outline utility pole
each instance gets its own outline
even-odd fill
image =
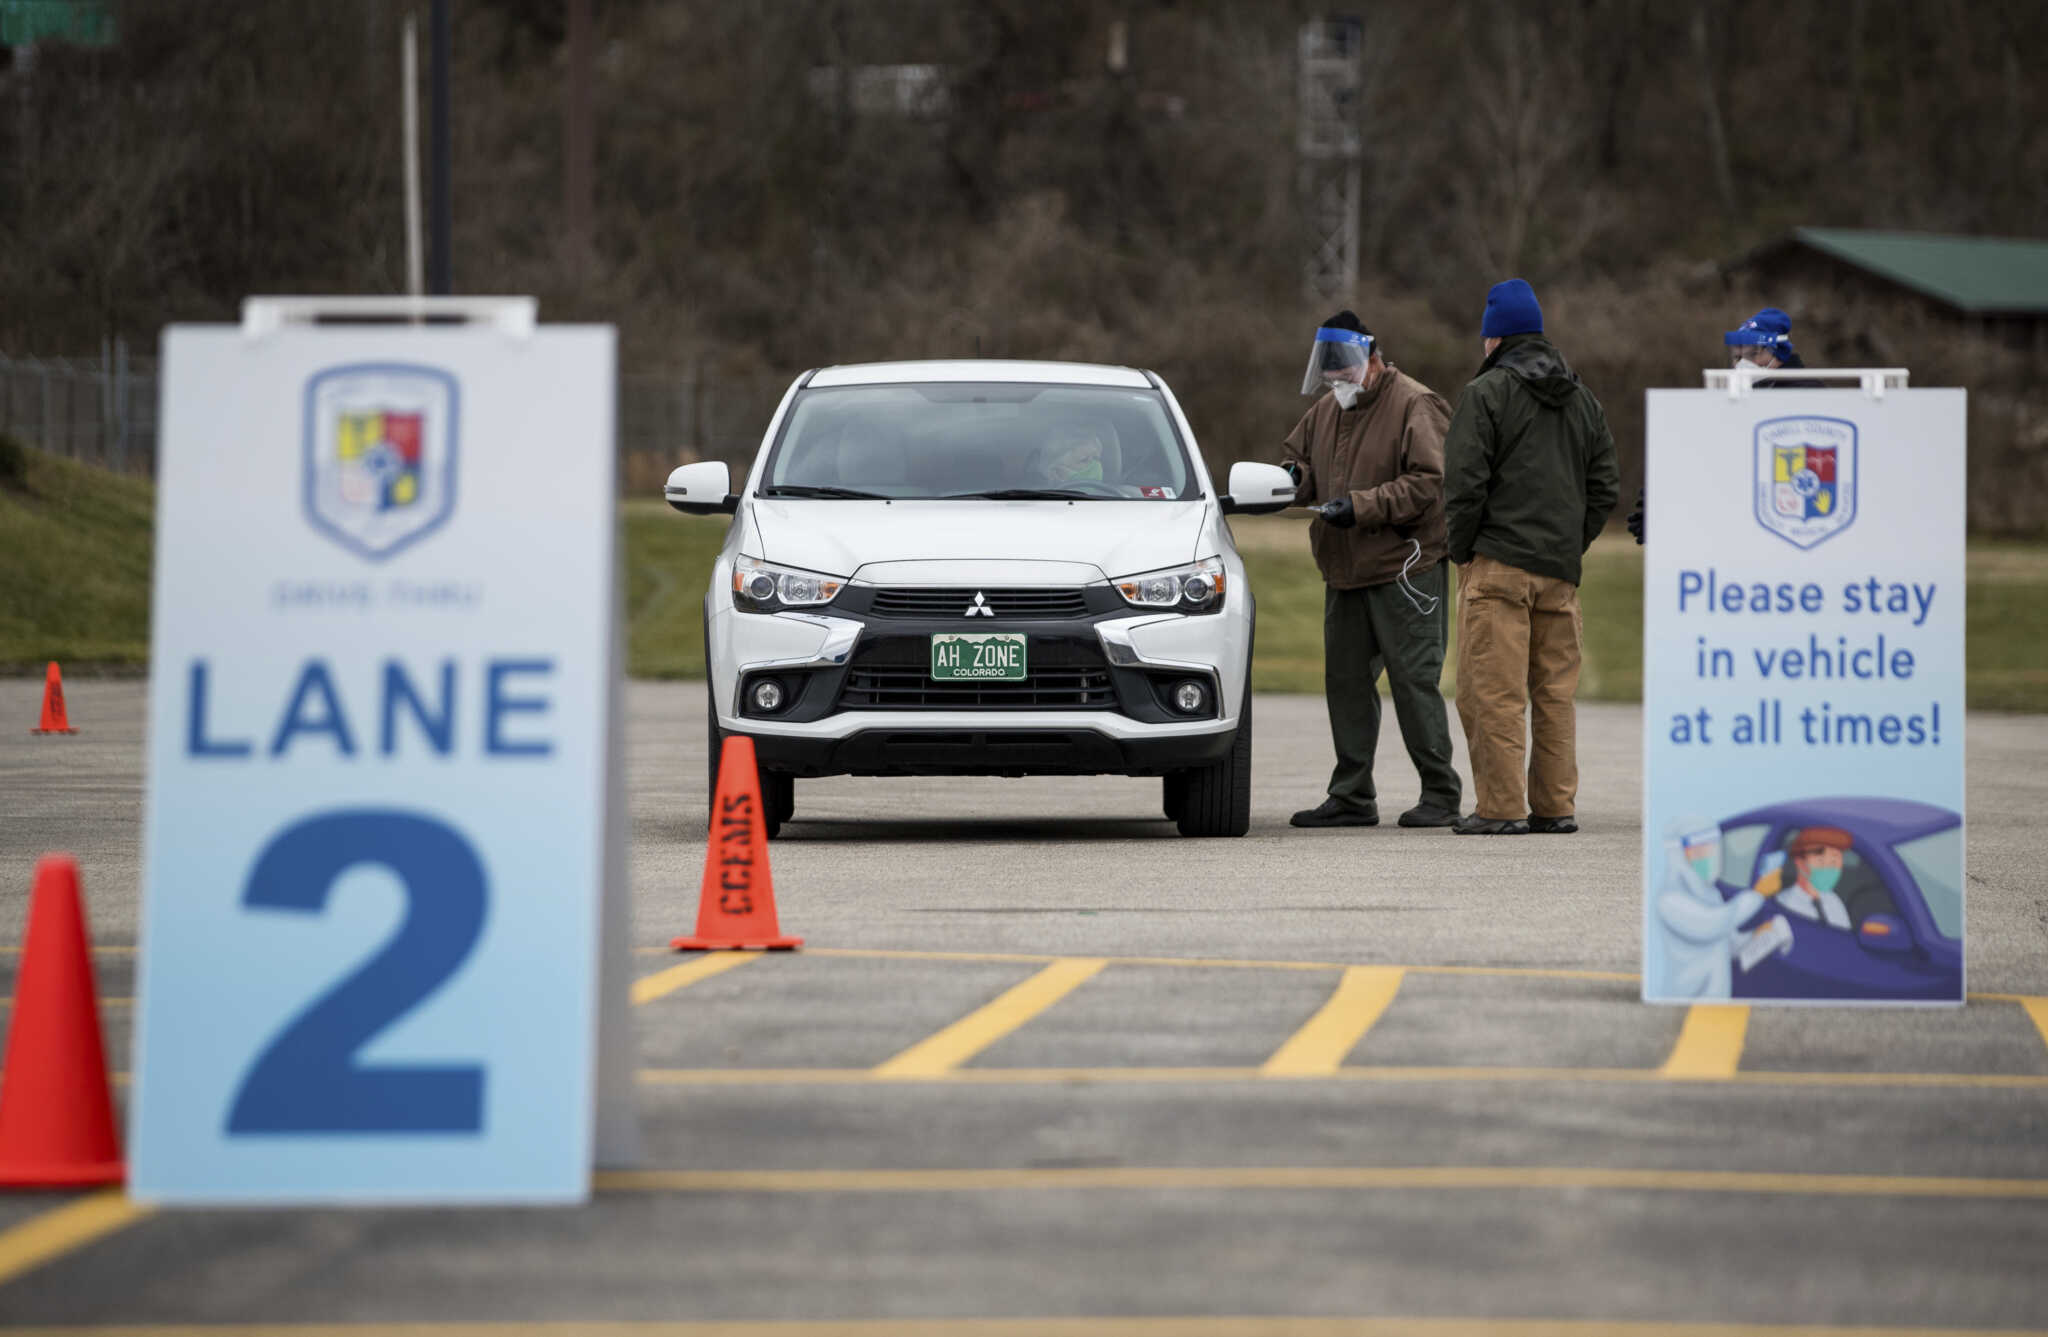
[[[593,241],[593,169],[591,0],[567,0],[567,89],[564,143],[564,223],[569,265],[580,273],[590,259]]]
[[[1298,33],[1299,102],[1297,187],[1308,232],[1308,251],[1303,272],[1305,293],[1312,301],[1331,303],[1349,299],[1358,279],[1362,143],[1358,112],[1363,82],[1362,22],[1356,18],[1334,17],[1304,23]]]
[[[435,295],[451,294],[451,224],[449,92],[450,40],[450,0],[432,0],[430,13],[431,35],[430,73],[432,186],[429,291]]]
[[[418,86],[418,37],[416,16],[408,13],[404,22],[401,52],[403,154],[407,293],[416,298],[424,293],[423,234],[421,219]]]

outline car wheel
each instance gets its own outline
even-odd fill
[[[1251,766],[1252,708],[1248,685],[1236,733],[1229,753],[1217,763],[1182,773],[1185,784],[1182,812],[1175,818],[1182,836],[1242,836],[1249,830]]]
[[[1164,816],[1170,820],[1178,821],[1186,809],[1187,795],[1187,776],[1185,772],[1170,772],[1163,777],[1162,807]]]
[[[794,775],[762,769],[760,776],[762,799],[770,836],[779,834],[780,825],[792,819],[794,811]]]
[[[779,835],[781,825],[793,812],[794,777],[762,770],[759,774],[765,833],[772,840]],[[707,682],[707,814],[714,818],[724,734],[720,728],[711,689]]]

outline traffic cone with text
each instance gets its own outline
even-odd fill
[[[120,1183],[125,1176],[114,1116],[77,867],[71,856],[52,854],[37,864],[0,1087],[0,1187],[61,1187]]]
[[[54,661],[49,661],[47,668],[39,725],[31,732],[39,735],[56,734],[75,734],[76,730],[69,725],[59,665]]]
[[[775,908],[762,801],[753,739],[734,735],[724,740],[714,798],[696,933],[671,940],[673,950],[784,949],[800,947],[803,939],[781,936]]]

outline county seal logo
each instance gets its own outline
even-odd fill
[[[1857,490],[1857,427],[1849,421],[1822,417],[1789,417],[1764,421],[1755,428],[1755,515],[1759,525],[1800,548],[1809,549],[1847,528],[1855,519]]]
[[[312,526],[364,558],[381,561],[438,528],[454,510],[459,390],[450,373],[427,366],[379,363],[338,366],[314,374],[305,388],[304,507]]]

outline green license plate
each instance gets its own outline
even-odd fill
[[[931,639],[931,678],[935,681],[1022,681],[1027,677],[1026,659],[1027,637],[1022,634],[934,634]]]

